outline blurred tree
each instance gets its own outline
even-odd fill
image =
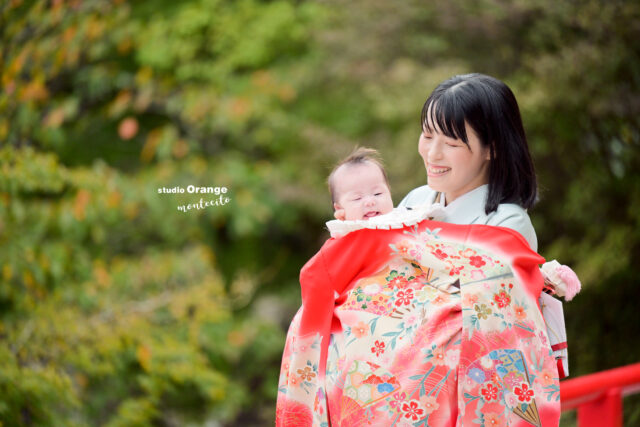
[[[291,317],[283,302],[267,298],[275,308],[253,312],[250,306],[262,285],[270,285],[295,305],[296,295],[286,291],[295,286],[299,264],[285,262],[297,248],[304,248],[303,255],[312,253],[317,237],[294,233],[316,219],[323,203],[306,190],[324,179],[299,166],[308,161],[309,144],[300,144],[299,123],[288,108],[309,78],[296,67],[301,58],[313,63],[311,31],[323,15],[317,5],[280,1],[201,1],[128,4],[122,1],[13,1],[2,4],[2,88],[0,106],[1,173],[0,177],[2,245],[0,249],[2,272],[0,329],[3,372],[0,376],[0,420],[7,425],[177,425],[208,420],[231,423],[238,418],[252,424],[272,420],[283,334],[279,326]],[[159,187],[227,186],[231,202],[223,206],[181,213],[176,206],[199,201],[199,195],[158,193]]]

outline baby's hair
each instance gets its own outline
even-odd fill
[[[327,181],[332,201],[332,203],[336,203],[335,196],[334,181],[334,176],[336,172],[341,166],[348,165],[354,165],[363,164],[369,162],[379,167],[383,175],[387,187],[390,188],[388,178],[380,155],[378,151],[374,149],[363,147],[356,147],[351,154],[336,164],[328,177]]]

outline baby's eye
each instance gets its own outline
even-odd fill
[[[352,199],[352,201],[357,201],[361,200],[361,197],[357,197],[357,198]]]
[[[381,193],[375,193],[375,196],[380,196],[384,193],[379,192]]]

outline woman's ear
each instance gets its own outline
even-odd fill
[[[485,160],[489,160],[488,161],[492,160],[492,151],[496,150],[495,149],[495,143],[493,142],[492,141],[491,145],[486,147]],[[493,157],[495,158],[495,154]]]

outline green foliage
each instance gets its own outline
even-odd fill
[[[257,422],[273,419],[274,383],[282,347],[281,314],[270,321],[243,310],[255,297],[259,284],[295,283],[297,265],[281,267],[292,250],[279,230],[297,230],[321,204],[302,189],[309,180],[322,180],[291,166],[290,145],[297,142],[296,122],[285,110],[298,93],[287,81],[288,64],[308,54],[309,32],[318,18],[313,5],[297,6],[290,2],[186,2],[151,12],[146,5],[104,1],[78,2],[13,1],[3,7],[2,90],[0,97],[0,137],[6,144],[1,150],[0,209],[2,284],[0,292],[3,373],[1,381],[0,420],[7,425],[182,425],[187,422],[231,422],[247,408],[260,409],[251,416]],[[231,203],[202,210],[179,212],[177,206],[199,202],[199,195],[158,193],[159,187],[226,186]],[[269,370],[241,369],[252,364],[251,354],[259,354]],[[270,260],[278,270],[264,268]]]
[[[3,208],[4,243],[3,248],[2,327],[6,340],[2,347],[5,370],[2,383],[7,401],[0,415],[10,425],[52,424],[73,420],[92,425],[97,419],[127,425],[131,422],[153,421],[167,411],[197,402],[199,413],[221,401],[236,387],[216,361],[243,349],[241,344],[230,348],[204,346],[208,338],[202,331],[230,322],[230,314],[222,280],[212,267],[216,257],[207,247],[189,242],[188,238],[196,234],[186,216],[170,215],[171,207],[138,197],[145,185],[130,179],[101,163],[89,169],[68,169],[58,164],[53,156],[36,154],[30,149],[17,150],[7,146],[4,150],[8,201]],[[34,174],[50,185],[32,185]],[[155,239],[164,242],[152,248],[143,245]],[[23,165],[23,160],[40,167],[36,172]],[[173,238],[176,228],[185,231],[181,239]],[[76,414],[79,405],[87,410],[82,417]],[[117,408],[116,417],[111,419],[111,410]],[[148,408],[141,412],[131,408]]]
[[[137,2],[122,0],[9,0],[0,5],[0,269],[0,421],[5,425],[175,425],[215,423],[227,425],[271,425],[284,330],[299,303],[298,271],[324,240],[323,222],[332,215],[324,181],[331,164],[358,144],[379,148],[386,161],[396,201],[426,180],[416,148],[421,104],[436,84],[454,74],[480,70],[509,82],[519,100],[539,178],[542,200],[531,213],[543,255],[573,266],[583,280],[584,293],[566,306],[572,374],[581,374],[633,362],[638,347],[623,337],[634,334],[635,312],[628,304],[638,284],[640,247],[640,126],[637,100],[640,94],[639,7],[635,2],[475,1],[313,1],[205,0]],[[178,206],[215,198],[211,195],[158,193],[158,189],[192,186],[228,187],[229,204],[180,212]],[[627,407],[630,423],[640,415]]]

